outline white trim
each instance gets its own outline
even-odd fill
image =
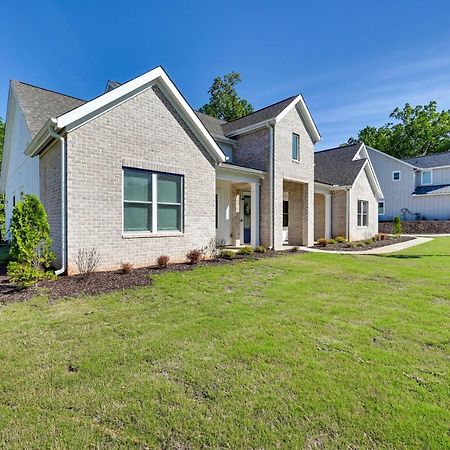
[[[428,186],[433,185],[433,170],[427,169],[423,169],[425,170],[421,170],[421,186]],[[430,183],[424,183],[423,178],[423,174],[426,172],[430,172],[431,176],[431,180]]]
[[[140,76],[123,84],[115,89],[105,93],[94,99],[54,119],[49,119],[55,123],[55,130],[70,129],[77,127],[100,114],[104,113],[109,108],[117,106],[122,101],[143,91],[157,84],[169,100],[176,108],[182,117],[190,126],[201,142],[216,162],[224,162],[226,158],[222,151],[190,106],[170,79],[162,67],[160,66]],[[48,137],[45,135],[45,131],[41,130],[26,150],[26,154],[33,156],[38,153]]]
[[[392,171],[392,181],[396,182],[397,181],[401,181],[401,171],[399,170],[396,170]],[[395,179],[394,174],[395,174],[397,173],[399,174],[399,178],[397,179]]]
[[[385,214],[385,200],[379,200],[378,203],[378,216],[384,216]],[[379,212],[380,207],[380,203],[384,204],[383,205],[382,209],[382,213]]]
[[[357,199],[357,228],[360,229],[364,229],[368,228],[369,224],[369,200]],[[364,203],[368,204],[367,205],[367,209],[366,218],[367,225],[363,225],[364,220]],[[361,201],[362,205],[361,213],[359,213],[359,205]],[[361,222],[362,224],[360,226],[359,222],[360,216],[361,218]]]

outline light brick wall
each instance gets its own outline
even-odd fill
[[[316,193],[314,195],[314,239],[317,240],[321,238],[325,238],[325,195]]]
[[[61,244],[61,145],[59,141],[39,156],[40,186],[40,198],[46,211],[51,232],[52,244],[52,250],[56,253],[55,267],[59,267],[62,261]]]
[[[332,191],[332,215],[331,220],[332,224],[331,235],[333,237],[341,236],[346,237],[346,219],[347,204],[346,195],[347,195],[345,190]]]
[[[159,89],[155,87],[141,93],[68,134],[67,190],[68,200],[68,263],[70,272],[76,272],[74,261],[79,249],[97,247],[102,259],[101,269],[116,269],[123,262],[129,262],[136,266],[154,264],[156,258],[162,254],[169,255],[173,261],[185,259],[185,254],[191,249],[206,246],[211,238],[215,237],[215,169],[210,157],[195,136]],[[184,176],[184,232],[180,235],[166,236],[124,237],[122,231],[122,166],[179,174]]]
[[[283,180],[296,181],[304,183],[302,190],[303,200],[300,204],[302,208],[301,214],[295,215],[303,224],[295,227],[302,230],[302,245],[313,245],[314,231],[314,145],[298,112],[294,107],[280,122],[275,125],[274,147],[275,159],[274,195],[275,223],[274,230],[275,240],[274,245],[276,249],[282,249],[282,212],[283,190]],[[299,162],[292,161],[292,132],[300,135],[300,149]],[[289,228],[294,225],[290,217]],[[289,242],[291,234],[289,229]]]
[[[350,240],[362,240],[374,236],[378,231],[378,202],[373,191],[368,178],[366,172],[362,171],[357,178],[350,192]],[[357,227],[357,200],[365,200],[369,202],[368,227]]]

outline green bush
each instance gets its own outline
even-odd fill
[[[234,259],[235,255],[235,251],[225,249],[221,251],[219,255],[219,258],[226,259],[230,259],[228,260]]]
[[[253,248],[250,246],[244,246],[239,249],[237,253],[240,255],[244,255],[249,256],[253,254]]]
[[[50,271],[45,271],[41,269],[38,269],[27,263],[20,263],[15,261],[11,261],[8,265],[7,269],[10,282],[18,285],[22,287],[27,287],[32,285],[41,280],[50,279],[55,279],[56,275]]]
[[[347,241],[345,237],[341,236],[336,236],[334,240],[338,243],[345,243]]]
[[[371,238],[367,238],[369,239],[365,239],[364,243],[367,245],[370,245],[375,241]]]
[[[23,201],[17,203],[13,210],[10,228],[11,238],[10,256],[12,261],[27,265],[37,270],[41,268],[48,269],[53,261],[55,256],[51,249],[50,227],[47,219],[47,215],[43,206],[38,197],[31,195],[26,195]]]
[[[333,239],[329,239],[331,240],[328,240],[328,244],[333,245],[337,243],[337,240]]]
[[[254,252],[259,253],[265,253],[267,252],[267,248],[264,246],[257,246],[256,248],[255,246]]]
[[[348,248],[356,248],[356,243],[352,242],[346,242],[345,247]]]
[[[324,238],[321,238],[317,240],[317,245],[321,246],[322,247],[326,247],[328,243],[328,240]]]
[[[392,230],[393,234],[398,235],[399,235],[402,233],[402,229],[401,220],[399,216],[395,216],[393,220],[393,225]]]

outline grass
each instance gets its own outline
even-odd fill
[[[323,254],[300,254],[220,266],[200,267],[191,272],[167,273],[156,277],[153,286],[89,298],[62,300],[51,305],[44,296],[22,304],[12,304],[0,308],[0,448],[9,448],[193,448],[448,448],[450,415],[450,239],[441,238],[388,257]]]

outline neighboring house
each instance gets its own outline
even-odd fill
[[[404,220],[418,220],[422,219],[433,220],[450,220],[450,152],[429,155],[401,160],[370,147],[367,148],[385,198],[379,204],[379,221],[391,221],[394,217],[399,216]]]
[[[371,237],[378,232],[378,202],[384,197],[377,179],[369,156],[366,147],[362,142],[325,150],[315,153],[315,239],[342,236],[349,240],[361,240]]]
[[[261,244],[279,250],[285,245],[312,245],[314,241],[314,146],[320,136],[302,96],[294,96],[228,123],[192,110],[163,69],[159,67],[126,83],[108,82],[105,93],[88,102],[16,81],[11,82],[8,105],[5,148],[0,185],[7,198],[7,224],[10,220],[13,205],[24,193],[38,194],[47,211],[58,264],[70,273],[76,272],[75,260],[79,250],[96,247],[101,255],[101,269],[115,269],[124,261],[139,266],[152,264],[160,254],[169,255],[173,261],[182,260],[190,249],[206,247],[213,238],[232,246]],[[325,181],[321,187],[328,192],[336,188]],[[351,229],[356,221],[356,209],[348,224]],[[376,226],[367,226],[366,231],[376,233]],[[341,209],[329,213],[343,215]],[[358,235],[350,230],[349,237]]]

